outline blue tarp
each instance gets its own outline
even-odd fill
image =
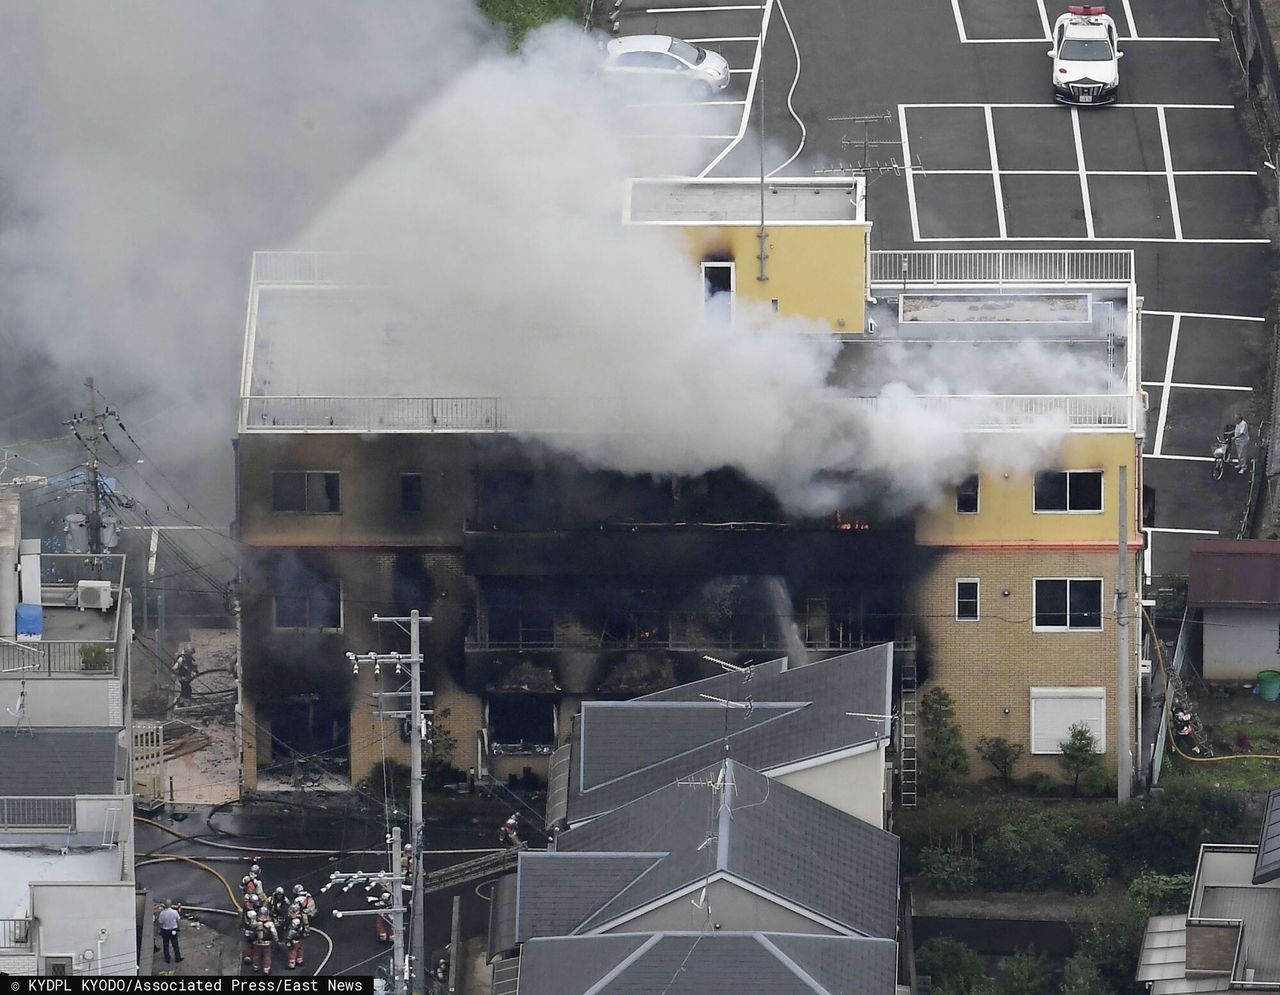
[[[43,623],[42,606],[31,604],[19,604],[17,607],[16,630],[18,638],[41,638],[43,631]]]

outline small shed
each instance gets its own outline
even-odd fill
[[[1191,548],[1187,598],[1188,608],[1201,610],[1203,642],[1203,675],[1206,680],[1252,681],[1261,670],[1280,670],[1280,540],[1209,540],[1194,541]]]

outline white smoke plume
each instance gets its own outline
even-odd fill
[[[1100,372],[1032,347],[1008,347],[1001,364],[976,351],[967,361],[931,364],[885,350],[867,373],[876,405],[851,402],[848,388],[836,382],[837,344],[829,331],[738,304],[732,325],[722,310],[704,308],[698,273],[679,234],[667,229],[622,229],[622,180],[635,166],[630,145],[619,136],[617,100],[595,71],[599,52],[579,33],[561,27],[529,39],[522,56],[492,55],[481,60],[433,99],[387,153],[354,181],[302,240],[300,247],[344,250],[380,260],[371,280],[391,287],[397,324],[414,330],[411,346],[369,371],[394,367],[393,380],[355,386],[366,367],[348,315],[314,331],[316,348],[347,352],[353,393],[558,399],[562,430],[544,437],[593,465],[655,475],[696,473],[730,464],[770,488],[793,510],[816,513],[875,499],[893,508],[931,504],[979,459],[1003,469],[1025,469],[1051,458],[1064,426],[1049,419],[1034,432],[980,436],[965,434],[949,414],[921,401],[919,394],[980,394],[999,388],[1013,364],[1025,379],[1041,367],[1045,383],[1062,383],[1066,366],[1078,370],[1077,379],[1101,381]],[[365,327],[380,328],[384,321],[369,313]]]

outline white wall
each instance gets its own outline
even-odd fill
[[[1204,675],[1207,680],[1230,680],[1255,681],[1260,670],[1280,670],[1280,609],[1204,608],[1203,613],[1203,657]]]
[[[34,727],[122,727],[124,720],[121,695],[123,690],[119,678],[105,676],[99,677],[80,676],[73,678],[33,677],[26,680],[26,713]],[[19,693],[19,682],[14,680],[0,681],[0,703],[12,709]],[[11,727],[17,720],[0,711],[0,730]],[[118,703],[114,706],[110,705],[113,699]]]
[[[32,882],[33,915],[39,919],[36,952],[42,958],[50,956],[72,956],[74,974],[137,975],[134,885],[130,882],[108,883]],[[94,960],[90,962],[82,958],[85,950],[94,950]],[[100,930],[106,930],[105,938],[99,947]]]
[[[777,776],[779,782],[879,828],[883,828],[885,807],[884,790],[885,781],[884,772],[885,750],[883,746],[864,753]]]

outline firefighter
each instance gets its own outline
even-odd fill
[[[305,924],[309,926],[316,919],[318,912],[317,904],[313,896],[306,890],[301,883],[293,885],[294,899],[301,907],[302,914],[305,920]]]
[[[288,968],[293,969],[302,966],[304,944],[307,928],[302,919],[295,917],[290,920],[286,932],[285,943],[288,961]]]
[[[377,901],[378,915],[374,916],[378,943],[394,943],[394,925],[391,913],[393,898],[391,892],[385,891]]]
[[[246,894],[244,898],[242,917],[243,952],[243,963],[250,966],[253,962],[254,945],[259,911],[257,896],[253,894]]]
[[[282,886],[278,886],[274,890],[266,906],[272,920],[279,926],[283,926],[289,917],[289,907],[291,903]]]
[[[266,897],[265,888],[261,880],[261,869],[259,864],[253,863],[248,873],[242,879],[241,884],[243,891],[247,894],[255,894],[260,900],[265,901]]]
[[[502,845],[508,847],[515,847],[520,846],[522,842],[518,834],[518,821],[516,815],[511,815],[499,830],[499,840]]]
[[[259,912],[254,932],[253,949],[253,966],[255,970],[269,975],[271,971],[272,953],[272,946],[279,941],[279,935],[275,925],[267,909],[263,908]]]
[[[174,660],[173,669],[179,683],[179,703],[190,703],[193,696],[191,681],[199,674],[195,662],[194,650],[191,644],[185,644],[176,655]]]
[[[401,885],[402,897],[402,904],[406,910],[411,910],[413,902],[413,871],[414,853],[412,844],[405,844],[402,849],[401,866],[402,881]]]

